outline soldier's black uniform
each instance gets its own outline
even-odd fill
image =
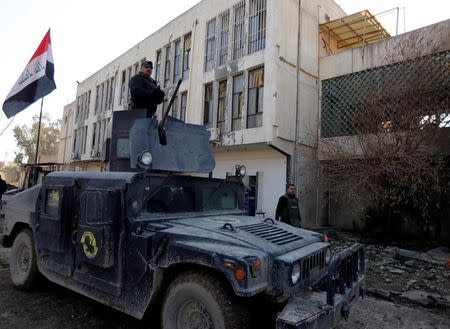
[[[141,72],[140,72],[130,79],[129,83],[129,87],[132,101],[131,108],[136,109],[146,109],[147,113],[146,117],[152,117],[156,111],[157,105],[161,103],[164,99],[165,94],[151,77],[147,77]]]

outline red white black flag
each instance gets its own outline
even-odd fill
[[[49,29],[18,80],[6,98],[2,108],[7,118],[9,118],[15,115],[39,99],[47,95],[56,88],[54,77],[54,66],[51,46],[50,29]]]

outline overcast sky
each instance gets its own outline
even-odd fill
[[[50,0],[8,0],[2,2],[0,9],[0,38],[2,45],[1,55],[2,71],[0,82],[0,103],[2,104],[48,29],[51,28],[52,45],[57,89],[44,98],[44,111],[53,119],[61,118],[64,105],[76,100],[76,81],[82,81],[130,48],[179,15],[199,2],[199,0],[168,0],[160,1],[138,0],[82,0],[72,1]],[[399,33],[412,30],[450,18],[450,1],[444,0],[335,0],[349,14],[368,8],[374,15],[396,7],[400,7]],[[15,140],[12,133],[14,126],[24,124],[31,124],[33,116],[39,114],[40,102],[36,102],[16,116],[9,128],[0,137],[0,161],[12,161],[16,149]],[[395,36],[396,24],[396,10],[377,17],[391,34]],[[10,122],[0,110],[0,134]]]

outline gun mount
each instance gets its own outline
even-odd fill
[[[105,159],[107,171],[140,171],[145,170],[179,172],[187,172],[208,173],[214,169],[215,163],[209,141],[210,133],[202,126],[185,123],[169,116],[165,125],[166,145],[160,143],[160,138],[157,118],[145,118],[145,111],[139,110],[130,110],[114,112],[111,120],[107,139],[105,143]]]

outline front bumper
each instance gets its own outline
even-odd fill
[[[325,329],[334,328],[338,323],[342,317],[347,318],[349,314],[351,305],[358,297],[363,295],[363,287],[365,278],[364,255],[364,250],[361,244],[356,244],[351,247],[339,253],[328,266],[328,274],[319,285],[324,291],[304,291],[292,297],[280,314],[278,315],[276,323],[276,329],[307,329],[311,328],[320,329]]]

